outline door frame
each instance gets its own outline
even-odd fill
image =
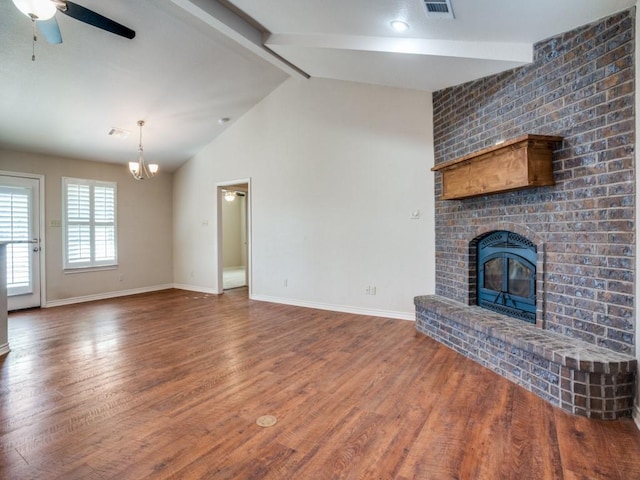
[[[39,217],[37,220],[39,227],[39,231],[40,245],[41,249],[39,253],[40,285],[40,308],[46,307],[46,247],[46,241],[45,203],[45,176],[41,174],[19,172],[0,170],[0,176],[6,176],[38,180],[39,190],[39,203],[38,207],[39,211]]]
[[[252,210],[251,177],[248,178],[216,183],[216,196],[217,226],[216,230],[217,236],[216,248],[217,266],[217,293],[221,295],[224,291],[223,278],[223,232],[222,209],[222,191],[229,187],[243,185],[247,185],[247,191],[245,207],[246,209],[246,229],[247,251],[247,265],[246,278],[249,298],[252,298]]]

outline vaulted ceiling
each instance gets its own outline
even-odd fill
[[[0,148],[124,164],[136,156],[138,141],[138,119],[147,121],[142,134],[146,158],[171,171],[191,157],[289,77],[320,77],[431,91],[499,72],[531,61],[533,43],[633,6],[636,0],[537,0],[533,3],[508,0],[451,0],[454,20],[427,16],[423,0],[182,0],[76,0],[79,4],[134,29],[137,36],[129,40],[58,13],[56,17],[64,43],[50,45],[41,34],[33,46],[31,20],[18,11],[11,0],[0,1]],[[409,29],[400,33],[389,27],[392,20],[407,22]],[[131,132],[125,139],[107,135],[113,127]]]

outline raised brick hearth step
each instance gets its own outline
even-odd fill
[[[546,330],[518,320],[474,306],[469,306],[440,296],[429,295],[415,297],[414,302],[416,309],[416,329],[534,393],[555,405],[575,414],[602,419],[614,419],[631,415],[637,367],[637,360],[633,357]]]

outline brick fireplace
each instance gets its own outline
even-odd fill
[[[433,93],[435,166],[525,134],[557,135],[565,138],[554,151],[553,170],[555,185],[457,200],[442,200],[442,174],[435,173],[436,217],[436,296],[416,297],[416,329],[443,342],[559,406],[574,413],[600,418],[617,418],[631,413],[636,366],[633,355],[635,346],[635,220],[634,11],[629,10],[536,44],[533,64]],[[486,235],[498,231],[512,232],[531,241],[537,251],[535,289],[535,325],[478,308],[476,243]]]

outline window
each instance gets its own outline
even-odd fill
[[[31,192],[29,188],[17,186],[4,185],[0,187],[0,241],[15,242],[23,243],[11,243],[6,246],[7,262],[7,286],[9,294],[14,295],[32,292],[31,282],[30,253],[32,245],[28,243],[31,239],[30,222],[30,213]]]
[[[112,182],[104,182],[63,177],[64,244],[64,269],[111,266],[117,264],[116,225],[116,184]]]

